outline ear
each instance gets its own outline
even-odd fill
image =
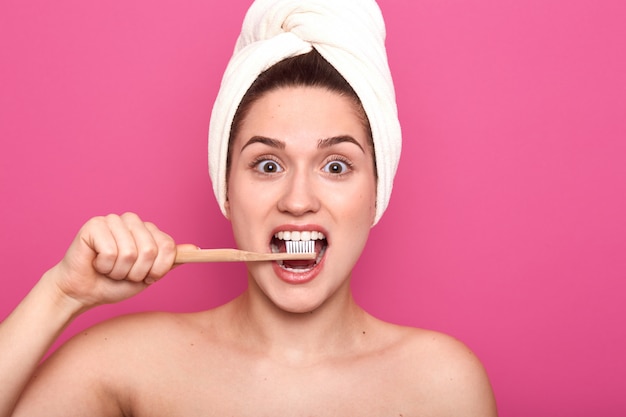
[[[227,195],[225,202],[224,203],[224,209],[225,215],[228,220],[230,220],[231,215],[230,210],[230,205],[229,200]]]

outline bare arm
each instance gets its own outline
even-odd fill
[[[18,398],[41,359],[54,341],[74,316],[69,305],[65,305],[59,300],[55,300],[54,289],[50,287],[49,280],[44,276],[6,320],[0,324],[0,375],[3,382],[0,386],[0,417],[10,416]]]
[[[177,249],[172,239],[149,223],[145,223],[132,213],[120,216],[97,217],[86,223],[75,238],[62,261],[46,273],[8,318],[0,324],[0,378],[3,382],[0,386],[0,417],[7,417],[11,415],[21,395],[45,353],[67,325],[79,314],[97,305],[116,302],[133,296],[164,276],[172,267]]]

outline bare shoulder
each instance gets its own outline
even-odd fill
[[[186,355],[186,348],[193,344],[194,336],[203,333],[195,314],[141,313],[111,319],[78,333],[61,347],[42,364],[23,393],[15,415],[33,415],[62,416],[69,409],[76,410],[76,415],[119,416],[129,407],[133,395],[155,374],[173,372],[171,364]]]
[[[101,362],[114,358],[116,362],[106,365],[111,366],[122,365],[124,361],[130,361],[136,359],[135,355],[141,356],[144,360],[159,352],[150,346],[171,347],[172,341],[194,333],[200,331],[198,321],[194,319],[195,314],[184,314],[151,312],[126,315],[107,320],[77,334],[54,354],[51,359],[62,361],[71,356],[74,360],[82,358],[88,360],[97,359]]]
[[[67,362],[85,361],[93,367],[102,368],[100,372],[121,372],[126,376],[131,368],[142,368],[146,364],[153,366],[165,357],[172,361],[185,357],[189,348],[201,339],[205,339],[211,325],[211,311],[199,313],[177,313],[153,312],[125,315],[102,322],[76,335],[51,358],[52,361]]]
[[[473,416],[496,416],[497,412],[491,385],[484,367],[479,359],[468,346],[453,337],[438,332],[420,329],[396,326],[395,331],[401,336],[397,347],[401,353],[397,356],[401,359],[405,374],[404,381],[421,393],[427,392],[429,396],[429,401],[436,409],[436,415]],[[459,415],[459,409],[464,411]]]

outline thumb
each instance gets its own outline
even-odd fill
[[[180,257],[178,256],[182,256],[187,253],[197,251],[201,249],[197,246],[192,244],[180,244],[176,246],[176,248],[177,252],[174,267],[176,267],[184,263],[179,261]]]

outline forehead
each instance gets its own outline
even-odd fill
[[[344,135],[349,135],[355,138],[364,148],[369,147],[369,134],[367,126],[363,121],[362,111],[359,105],[352,99],[320,87],[283,87],[265,93],[251,105],[248,113],[244,119],[235,141],[245,141],[253,136],[262,136],[285,140],[314,139],[318,140],[323,138]]]

